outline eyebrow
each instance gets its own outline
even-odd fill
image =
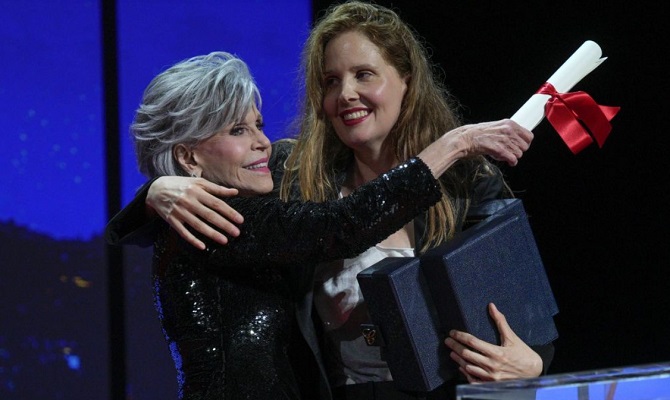
[[[371,69],[375,69],[378,68],[374,65],[365,63],[367,64],[359,64],[352,66],[349,70]],[[323,76],[324,75],[333,74],[333,69],[328,69],[330,70],[324,70]]]

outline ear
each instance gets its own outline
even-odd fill
[[[178,162],[182,169],[190,175],[196,177],[200,177],[202,174],[202,168],[198,164],[194,152],[192,148],[184,144],[177,144],[173,149],[172,153],[174,158]]]

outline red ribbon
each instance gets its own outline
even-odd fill
[[[545,114],[547,119],[556,130],[572,152],[576,154],[595,141],[602,147],[611,130],[610,120],[619,112],[620,107],[601,106],[594,101],[591,96],[584,92],[559,93],[552,84],[547,82],[535,93],[550,95],[551,97],[545,105]]]

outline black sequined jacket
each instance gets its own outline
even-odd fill
[[[107,242],[114,244],[132,244],[148,247],[158,236],[159,249],[177,251],[185,261],[172,261],[172,269],[178,278],[169,278],[182,288],[194,284],[199,290],[186,290],[174,288],[184,299],[182,306],[172,303],[171,307],[184,308],[173,312],[193,315],[189,325],[208,332],[214,344],[221,339],[219,334],[212,334],[218,325],[209,320],[205,310],[221,307],[245,323],[249,330],[240,330],[229,337],[235,345],[242,345],[246,339],[252,346],[255,336],[248,332],[258,332],[264,321],[275,318],[275,322],[288,328],[282,337],[273,338],[274,345],[287,339],[288,347],[270,350],[267,346],[256,359],[259,365],[271,365],[273,369],[282,371],[273,385],[285,393],[285,398],[321,399],[328,400],[332,397],[321,353],[317,331],[320,325],[313,312],[313,275],[316,259],[313,255],[302,255],[304,263],[295,260],[277,268],[263,269],[263,265],[244,258],[254,254],[230,248],[227,253],[220,248],[213,247],[206,253],[193,250],[166,227],[161,219],[148,220],[145,211],[144,201],[151,182],[147,182],[139,191],[135,199],[110,221],[105,231]],[[219,366],[213,369],[189,364],[194,357],[180,358],[180,354],[195,354],[188,348],[178,348],[176,343],[169,342],[179,375],[180,387],[185,393],[204,393],[206,384],[212,390],[221,390],[234,379],[243,379],[244,383],[255,382],[249,377],[233,378],[230,370],[226,373],[223,368],[232,360],[223,360],[224,352],[209,353],[212,360],[218,357]],[[494,174],[477,182],[466,196],[453,199],[459,213],[464,216],[467,208],[466,201],[473,205],[503,196],[503,182],[501,172],[494,168]],[[271,162],[276,189],[281,179],[283,162],[292,149],[291,143],[281,141],[274,144]],[[263,230],[258,243],[247,242],[250,251],[263,252],[261,243],[272,244],[273,238],[292,238],[291,231],[283,227]],[[416,249],[422,247],[425,228],[425,216],[421,214],[414,219]],[[553,356],[553,344],[540,348],[533,347],[542,356],[546,372]],[[265,303],[276,307],[249,309],[255,304],[246,301],[247,296],[252,296],[262,294]],[[157,289],[156,304],[164,324],[166,320],[165,296]],[[164,275],[160,269],[168,269],[169,264],[157,261],[160,257],[157,251],[154,269],[154,280]],[[301,245],[292,239],[285,254],[264,254],[259,257],[290,257],[289,248]],[[212,291],[228,296],[228,302],[216,304],[219,296],[208,296]],[[187,260],[194,257],[198,258],[199,272],[188,266]],[[188,375],[197,376],[198,381],[192,389],[186,381]],[[231,203],[232,198],[225,200],[235,208],[245,207],[245,200],[234,200],[240,204]],[[192,344],[197,349],[209,351],[210,343]],[[289,313],[277,311],[280,304],[283,310],[294,310],[295,318],[291,319]],[[221,261],[222,266],[212,268],[209,258]],[[278,350],[283,357],[266,359],[268,354],[277,354]],[[262,386],[271,381],[263,378],[255,385]],[[464,175],[469,177],[468,164],[463,163]],[[261,276],[265,271],[267,279],[259,281],[253,278]],[[237,257],[239,267],[227,257]],[[314,236],[309,238],[313,246],[318,239]],[[175,255],[164,255],[163,260],[172,259]],[[244,249],[244,242],[239,242],[239,249]],[[249,320],[249,315],[256,315],[257,319]],[[181,326],[186,335],[189,327]],[[346,256],[331,254],[336,259]],[[296,382],[301,394],[296,393]],[[331,239],[337,241],[345,237]]]
[[[180,397],[186,399],[295,399],[311,397],[309,390],[299,388],[310,386],[303,362],[305,351],[302,324],[296,320],[297,304],[310,294],[313,275],[313,266],[322,261],[353,257],[399,229],[441,198],[440,188],[427,166],[420,159],[411,159],[363,186],[344,199],[323,203],[283,202],[275,196],[237,197],[225,201],[245,217],[240,237],[232,238],[227,246],[209,245],[207,251],[200,251],[187,244],[164,221],[158,224],[155,234],[153,265],[154,296],[161,323],[177,369]],[[111,235],[117,220],[110,222]]]

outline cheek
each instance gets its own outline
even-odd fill
[[[400,95],[398,94],[397,90],[393,90],[393,88],[386,84],[383,84],[373,89],[368,92],[368,97],[373,103],[378,104],[384,104],[388,106],[394,107],[397,101],[401,99]]]
[[[221,142],[205,151],[203,151],[201,160],[204,167],[208,170],[211,175],[216,176],[216,180],[229,180],[231,176],[235,174],[236,169],[240,165],[243,158],[243,152],[241,148],[234,143],[226,142]]]
[[[399,78],[390,77],[378,86],[371,90],[368,94],[373,101],[378,104],[384,104],[393,109],[399,109],[407,90],[406,83]]]
[[[322,102],[322,106],[323,110],[327,117],[331,119],[337,116],[337,96],[331,92],[325,95]]]

